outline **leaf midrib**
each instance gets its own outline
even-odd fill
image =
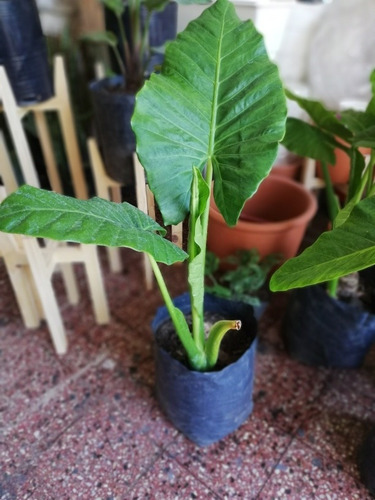
[[[116,216],[122,214],[115,214],[111,213],[111,217],[110,219],[95,212],[75,209],[58,209],[48,206],[41,208],[39,207],[27,209],[26,216],[21,219],[25,221],[31,217],[33,217],[32,213],[51,212],[55,214],[57,219],[68,216],[71,214],[78,214],[88,218],[94,218],[104,224],[110,224],[117,227],[124,228],[123,220]],[[155,226],[151,223],[140,228],[136,226],[132,227],[133,230],[139,229],[149,231],[159,231],[164,229],[160,226]],[[25,209],[22,205],[18,210],[12,206],[12,217],[25,214]],[[20,220],[15,217],[15,224]],[[138,216],[137,220],[141,220]],[[1,216],[5,218],[8,216]]]
[[[215,140],[217,116],[219,87],[219,77],[221,69],[221,58],[223,38],[224,30],[226,15],[228,9],[228,5],[222,18],[221,32],[219,40],[217,55],[217,62],[215,74],[214,85],[214,91],[212,109],[210,124],[209,144],[208,151],[208,159],[212,159],[213,157]]]

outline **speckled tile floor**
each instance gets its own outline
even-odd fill
[[[280,336],[280,325],[286,296],[275,296],[260,325],[253,414],[236,432],[211,447],[199,448],[183,437],[163,416],[154,397],[152,342],[149,324],[156,306],[162,303],[157,289],[143,294],[141,256],[123,249],[124,272],[116,275],[108,271],[105,254],[101,251],[112,318],[108,326],[97,326],[94,321],[82,270],[78,265],[77,272],[81,277],[82,298],[78,306],[68,306],[59,277],[55,283],[69,339],[69,352],[63,357],[55,356],[45,324],[34,330],[27,330],[23,326],[4,267],[0,262],[0,468],[0,498],[6,500],[32,499],[41,500],[94,499],[98,500],[175,499],[310,499],[365,500],[371,498],[361,485],[356,464],[356,453],[367,428],[375,422],[375,356],[371,353],[362,369],[352,371],[319,369],[304,366],[290,359],[284,349]],[[168,281],[176,294],[182,291],[184,266],[167,269]]]

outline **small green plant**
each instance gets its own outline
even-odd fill
[[[166,225],[179,223],[188,217],[189,231],[186,253],[164,237],[167,230],[129,203],[113,203],[99,198],[80,200],[23,185],[0,205],[0,230],[60,240],[111,246],[124,246],[147,254],[170,316],[193,369],[202,371],[209,370],[216,364],[221,340],[227,330],[240,327],[237,321],[220,321],[213,326],[206,341],[204,330],[204,275],[209,208],[211,194],[228,225],[235,225],[245,202],[256,191],[260,183],[269,173],[285,130],[286,106],[284,93],[277,68],[268,58],[262,37],[256,30],[251,21],[243,22],[238,19],[233,5],[227,0],[219,0],[210,7],[167,47],[164,63],[160,74],[154,73],[138,94],[132,124],[137,140],[137,154],[146,171],[148,181]],[[188,283],[191,301],[192,332],[181,310],[175,308],[158,263],[171,264],[185,260],[188,264]]]
[[[274,266],[280,262],[280,257],[276,255],[270,255],[261,260],[259,253],[256,248],[249,250],[239,250],[233,255],[220,259],[213,252],[207,252],[205,272],[209,284],[206,284],[206,291],[217,296],[247,303],[253,306],[260,306],[260,301],[258,295],[261,289],[266,283],[269,273]],[[222,272],[218,272],[222,264],[231,266],[229,270]]]
[[[97,0],[107,9],[113,14],[117,22],[119,37],[111,31],[101,31],[88,33],[82,36],[82,40],[99,44],[105,44],[112,50],[119,69],[124,79],[126,90],[138,91],[143,85],[151,54],[151,49],[149,41],[149,34],[151,17],[154,12],[162,12],[168,4],[170,0]],[[181,4],[198,3],[207,3],[208,0],[197,1],[182,0],[178,0]],[[126,10],[128,15],[129,23],[125,28],[124,17]]]
[[[374,176],[375,156],[375,70],[370,77],[372,88],[372,97],[364,111],[349,109],[338,113],[328,110],[319,102],[301,98],[287,92],[288,97],[295,100],[311,117],[313,125],[294,118],[288,118],[285,136],[283,142],[288,149],[298,154],[316,159],[321,162],[326,188],[327,201],[332,229],[324,233],[308,248],[300,255],[286,262],[272,277],[270,284],[271,290],[280,291],[324,282],[328,282],[328,291],[332,296],[336,297],[338,279],[349,274],[362,270],[375,264],[375,188]],[[350,159],[350,175],[347,198],[342,206],[335,194],[326,164],[335,164],[334,150],[337,146],[346,152]],[[359,150],[360,147],[370,148],[371,152],[367,162]],[[342,139],[346,145],[336,139]]]

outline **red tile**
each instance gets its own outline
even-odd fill
[[[108,437],[109,428],[115,424],[111,414],[91,412],[67,430],[61,436],[50,448],[41,455],[30,480],[35,490],[34,495],[38,498],[70,498],[102,498],[107,498],[111,496],[118,498],[126,498],[128,489],[148,468],[159,450],[145,437],[137,436],[137,441],[129,439],[123,442],[121,446],[113,446]]]
[[[307,499],[326,500],[330,499],[345,500],[370,500],[370,495],[360,484],[357,478],[352,476],[351,471],[347,471],[343,465],[322,454],[316,452],[295,440],[275,468],[273,473],[258,497],[259,500],[273,500],[279,498],[284,500],[288,498],[302,500]]]
[[[127,498],[136,499],[144,499],[149,498],[154,500],[185,499],[198,499],[203,500],[205,499],[220,500],[221,497],[217,496],[214,491],[204,484],[187,470],[167,455],[163,455],[157,460],[153,464],[131,489]]]
[[[54,281],[69,339],[69,352],[61,358],[55,355],[46,325],[32,331],[24,328],[12,293],[0,293],[0,407],[2,418],[0,426],[0,449],[1,495],[4,500],[30,498],[41,500],[77,498],[105,498],[122,499],[148,498],[163,499],[182,498],[217,499],[236,498],[266,500],[274,498],[341,500],[368,499],[368,494],[360,485],[355,456],[366,426],[374,420],[375,349],[369,353],[363,369],[350,371],[329,370],[304,366],[290,359],[285,351],[280,332],[286,295],[274,296],[270,306],[260,323],[254,394],[255,402],[253,414],[236,432],[210,447],[200,448],[185,439],[163,415],[154,396],[154,368],[152,336],[149,323],[162,300],[156,285],[152,291],[144,292],[143,255],[124,249],[120,250],[125,269],[119,274],[109,272],[104,249],[100,249],[112,317],[109,325],[96,325],[82,267],[76,267],[82,297],[77,307],[68,304],[61,279],[57,275]],[[173,296],[185,290],[186,266],[162,267]],[[0,262],[0,287],[5,290],[10,286],[4,267]]]
[[[345,464],[354,471],[356,470],[356,455],[358,451],[358,447],[370,425],[375,424],[375,416],[374,412],[375,402],[375,395],[369,396],[356,391],[348,384],[348,380],[343,380],[334,376],[319,399],[318,398],[309,418],[303,424],[298,432],[298,437],[315,450]]]
[[[286,432],[294,432],[308,416],[315,401],[322,391],[325,383],[330,374],[329,370],[304,366],[298,362],[290,359],[285,353],[262,353],[258,352],[256,360],[256,370],[254,390],[254,415],[260,418],[265,419],[272,425],[277,425]]]
[[[196,477],[223,498],[244,498],[248,499],[256,497],[269,475],[284,453],[291,440],[290,436],[269,425],[264,421],[250,415],[247,422],[241,426],[238,430],[218,443],[202,448],[195,445],[181,435],[168,449],[170,456],[175,459]]]

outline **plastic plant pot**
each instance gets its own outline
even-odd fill
[[[169,314],[164,306],[158,310],[152,325],[156,340],[155,345],[156,375],[156,390],[157,398],[162,409],[171,422],[190,440],[201,446],[209,445],[221,439],[238,428],[251,414],[253,407],[252,395],[253,391],[254,369],[257,323],[254,317],[252,307],[242,303],[219,299],[210,295],[205,295],[205,310],[221,314],[227,319],[241,319],[242,327],[240,331],[233,334],[234,339],[241,331],[246,339],[247,346],[236,361],[216,371],[201,372],[194,371],[179,361],[175,359],[163,348],[158,345],[158,330],[163,323],[169,319]],[[190,301],[188,293],[176,298],[174,302],[184,313],[190,313]]]

